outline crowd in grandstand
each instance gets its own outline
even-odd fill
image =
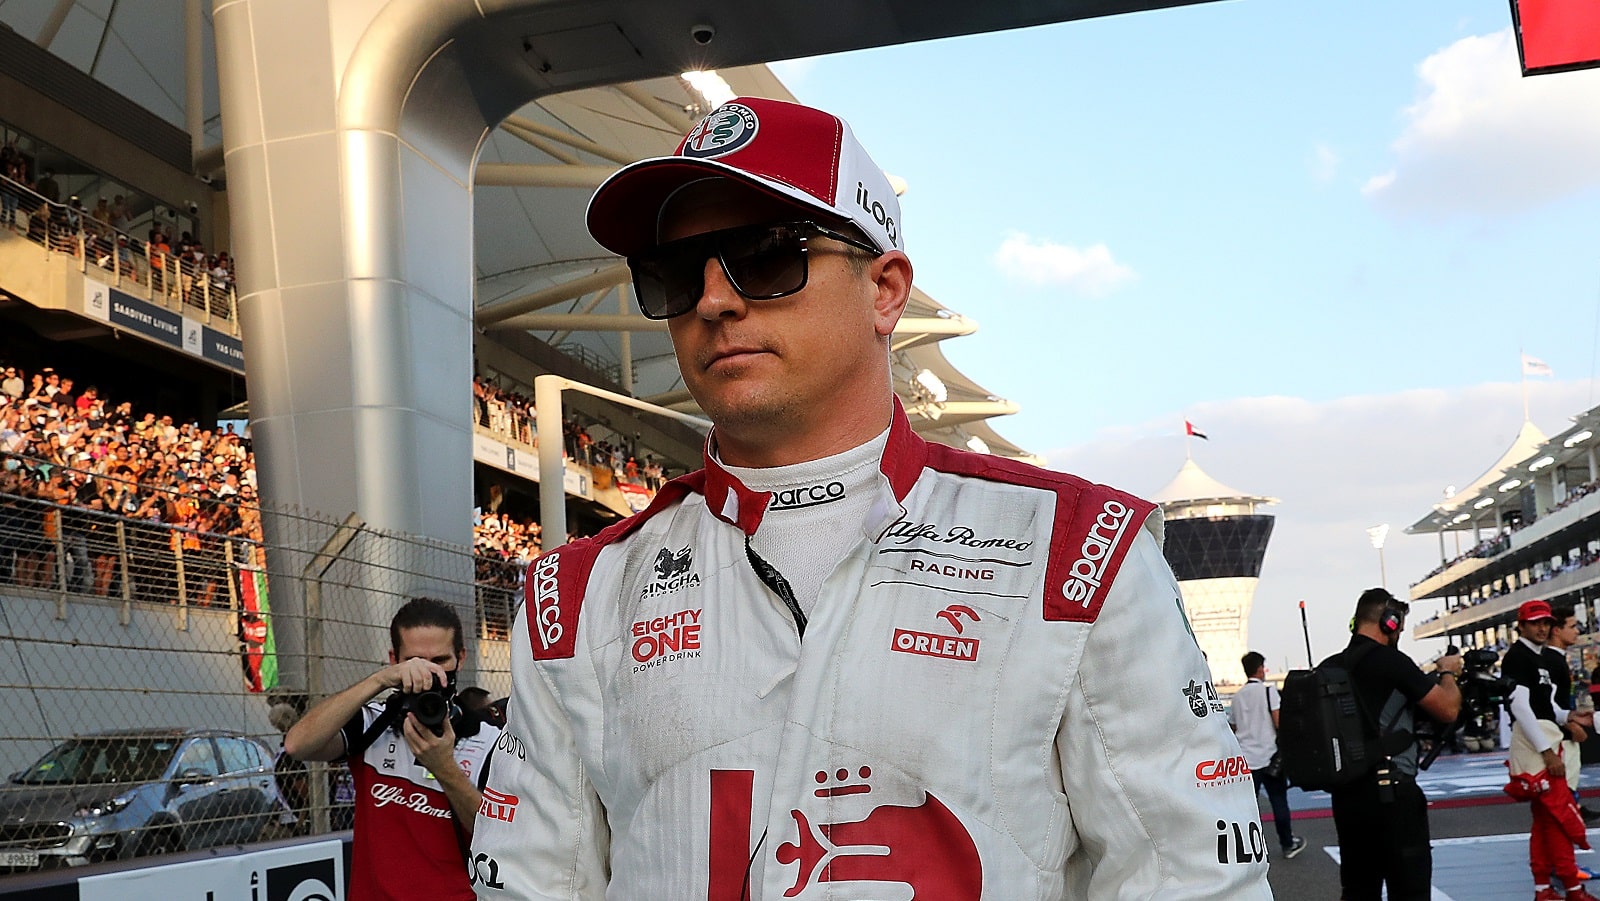
[[[52,170],[43,169],[33,178],[30,159],[9,142],[0,151],[0,225],[52,250],[82,258],[125,279],[149,286],[153,291],[227,319],[232,316],[231,290],[235,280],[234,261],[226,251],[211,253],[187,230],[174,241],[166,224],[154,215],[144,241],[132,235],[133,217],[125,196],[99,197],[94,208],[87,208],[79,197],[71,194],[63,201],[61,188]]]
[[[0,531],[12,548],[0,556],[0,580],[32,587],[55,587],[63,572],[71,590],[109,596],[123,591],[115,534],[118,518],[132,524],[129,552],[141,554],[144,561],[128,592],[143,599],[171,599],[173,563],[179,548],[200,590],[190,601],[202,605],[221,602],[217,593],[225,568],[224,544],[235,541],[233,562],[247,564],[262,539],[254,460],[249,440],[229,426],[214,430],[103,397],[96,385],[78,388],[72,377],[49,367],[31,373],[11,364],[0,366]],[[480,582],[514,591],[527,564],[541,552],[540,524],[511,517],[495,504],[474,522],[474,542]],[[587,430],[571,419],[572,439],[592,465],[614,465],[618,478],[658,487],[663,474],[653,461],[641,472],[631,455],[625,458],[607,443],[587,440]],[[519,417],[531,423],[532,409],[521,396],[499,390],[480,379],[474,382],[480,417],[497,403],[506,418],[490,420],[501,426]]]
[[[610,469],[618,482],[642,486],[651,491],[658,490],[665,481],[664,468],[650,455],[643,455],[645,461],[640,464],[638,450],[619,441],[594,440],[586,426],[574,416],[563,420],[563,452],[567,459]],[[535,408],[532,400],[522,393],[498,386],[486,378],[475,376],[473,384],[475,421],[493,434],[534,447],[538,444],[537,430],[534,424]]]

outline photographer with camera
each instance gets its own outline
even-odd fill
[[[1425,901],[1431,897],[1432,862],[1426,797],[1417,783],[1418,743],[1415,737],[1416,710],[1441,723],[1453,723],[1460,713],[1461,693],[1458,684],[1463,658],[1448,654],[1435,661],[1441,675],[1438,682],[1423,673],[1413,660],[1397,647],[1410,608],[1383,588],[1371,588],[1359,596],[1351,626],[1353,635],[1343,655],[1358,701],[1376,723],[1376,739],[1387,755],[1367,774],[1330,792],[1340,848],[1340,874],[1344,901],[1378,901],[1385,883],[1390,901]]]
[[[465,851],[482,798],[481,788],[499,729],[477,717],[458,714],[453,703],[457,671],[465,649],[461,621],[449,603],[420,596],[406,603],[391,619],[389,665],[312,707],[285,735],[285,750],[298,761],[348,761],[357,789],[349,900],[360,901],[419,898],[471,901],[474,897]],[[397,688],[385,702],[375,700],[380,693]]]
[[[1529,859],[1536,891],[1535,901],[1564,898],[1570,901],[1594,901],[1582,884],[1583,876],[1576,865],[1573,844],[1588,848],[1585,828],[1568,784],[1562,741],[1568,722],[1592,729],[1593,713],[1571,713],[1556,702],[1557,676],[1551,655],[1544,653],[1555,619],[1549,604],[1541,599],[1524,602],[1518,610],[1519,639],[1508,650],[1502,662],[1502,674],[1514,684],[1508,705],[1514,723],[1508,764],[1512,780],[1508,788],[1513,795],[1530,801],[1532,812]],[[1559,879],[1567,890],[1564,897],[1551,886],[1552,877]]]

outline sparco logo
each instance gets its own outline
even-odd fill
[[[836,481],[825,484],[819,484],[784,490],[775,492],[768,508],[773,510],[801,508],[819,505],[841,500],[845,497],[845,487],[841,482]]]
[[[438,818],[451,818],[450,809],[430,805],[426,794],[420,791],[407,793],[404,788],[394,785],[376,784],[371,787],[370,793],[375,802],[375,806],[380,807],[395,804],[419,813]]]
[[[1196,785],[1202,787],[1213,785],[1225,785],[1251,778],[1251,771],[1244,757],[1237,755],[1229,758],[1201,761],[1195,768]]]
[[[558,574],[560,560],[559,555],[553,554],[544,559],[537,567],[533,577],[535,602],[533,612],[537,634],[544,649],[550,649],[562,636],[565,630],[560,622],[561,611],[559,605]]]
[[[686,157],[705,158],[714,157],[733,152],[749,144],[759,130],[759,121],[755,112],[742,104],[728,103],[709,114],[694,127],[685,139],[681,153]]]
[[[1132,510],[1116,500],[1107,500],[1081,545],[1078,558],[1069,569],[1069,577],[1064,583],[1061,590],[1066,600],[1079,602],[1085,609],[1090,607],[1096,593],[1100,588],[1106,562],[1122,539],[1127,526],[1132,517]]]

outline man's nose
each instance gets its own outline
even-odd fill
[[[746,300],[734,287],[728,277],[718,256],[712,255],[706,259],[703,269],[703,286],[695,308],[695,313],[705,319],[743,316],[746,309]]]

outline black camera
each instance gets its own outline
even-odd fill
[[[386,716],[392,717],[395,728],[399,730],[407,713],[414,714],[420,724],[426,727],[436,735],[443,735],[445,722],[451,717],[456,686],[455,673],[450,672],[447,680],[442,680],[436,675],[431,686],[417,693],[393,692],[386,701]]]
[[[1498,661],[1498,653],[1491,649],[1474,649],[1463,653],[1463,672],[1458,684],[1462,695],[1462,718],[1469,718],[1488,713],[1505,704],[1515,686],[1515,682],[1490,672]]]

